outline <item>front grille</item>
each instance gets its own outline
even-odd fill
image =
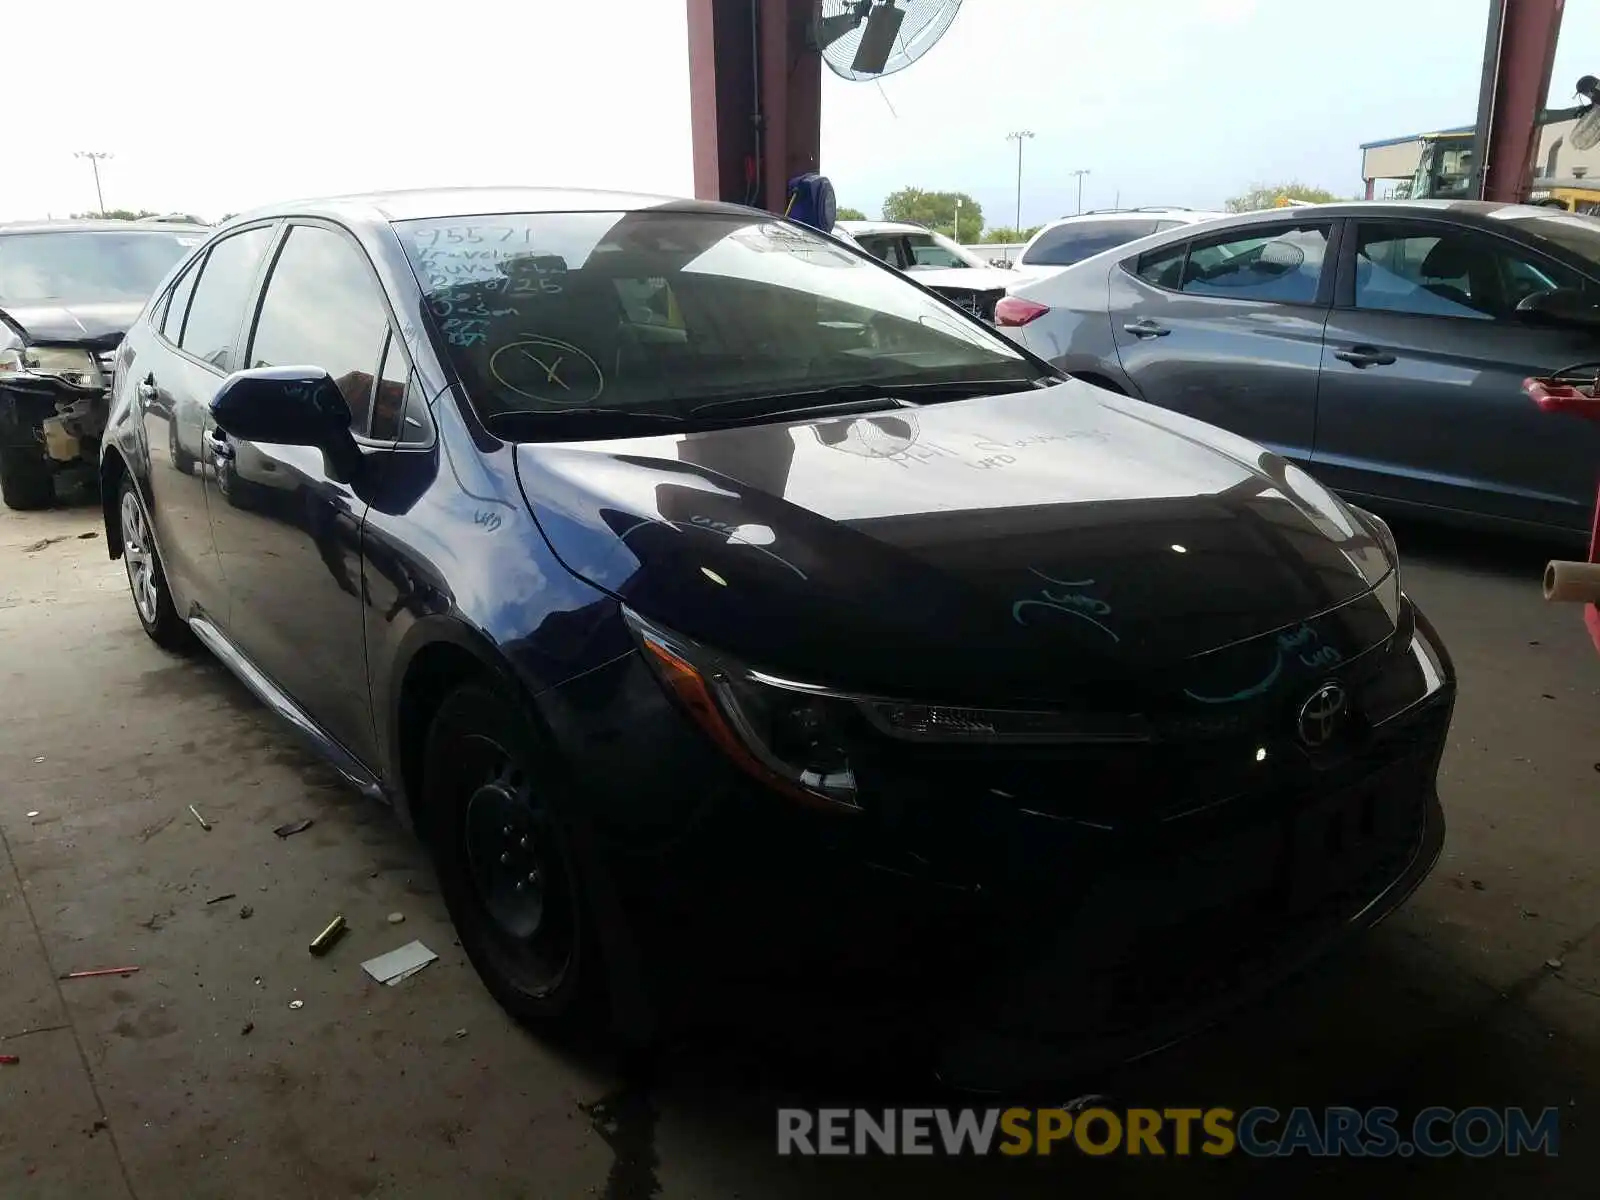
[[[981,290],[964,288],[943,287],[933,289],[974,316],[989,322],[993,322],[996,305],[1005,295],[1004,289]]]

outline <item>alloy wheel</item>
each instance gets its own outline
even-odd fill
[[[147,519],[135,494],[130,490],[123,495],[120,510],[123,556],[133,598],[139,613],[147,625],[154,625],[157,619],[158,603],[155,556]]]

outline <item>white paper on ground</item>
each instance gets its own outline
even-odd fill
[[[391,986],[395,985],[410,977],[437,959],[436,955],[419,941],[413,941],[397,949],[362,963],[362,968],[376,981]]]

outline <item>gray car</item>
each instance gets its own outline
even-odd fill
[[[1540,412],[1521,390],[1524,378],[1600,361],[1600,221],[1537,207],[1421,201],[1307,206],[1247,214],[1148,237],[1091,258],[1052,277],[1018,287],[997,308],[997,325],[1026,348],[1079,377],[1228,429],[1309,467],[1331,487],[1378,505],[1534,532],[1588,537],[1600,470],[1600,424]]]

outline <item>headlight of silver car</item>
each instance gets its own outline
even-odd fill
[[[14,344],[0,349],[0,378],[17,375],[54,377],[79,387],[104,387],[105,381],[102,372],[93,355],[86,349],[79,347],[22,346]]]
[[[744,771],[792,798],[833,807],[859,808],[852,754],[872,732],[898,741],[979,744],[1045,744],[1147,740],[1150,730],[1142,717],[1093,717],[1064,711],[1000,709],[924,704],[842,692],[753,669],[714,649],[667,630],[624,608],[627,619],[658,678],[700,728]]]

